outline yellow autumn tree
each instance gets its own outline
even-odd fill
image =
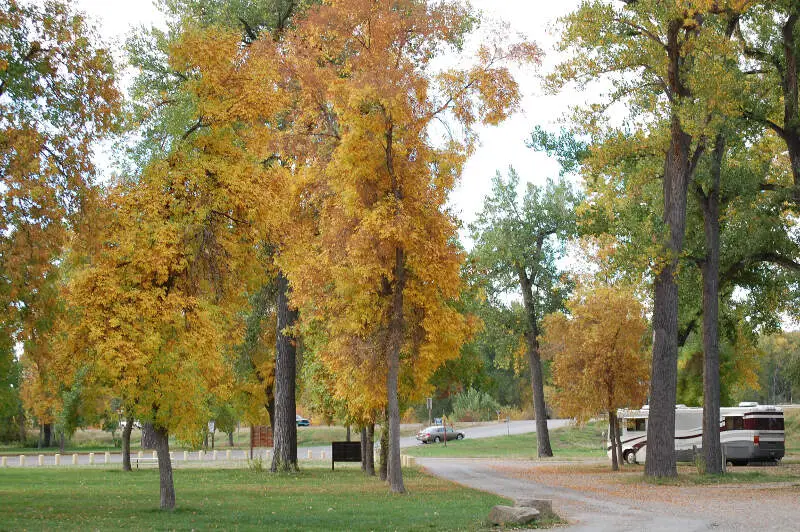
[[[314,206],[316,231],[302,233],[285,248],[281,258],[304,322],[322,326],[325,340],[317,353],[337,378],[335,391],[365,410],[387,408],[389,425],[388,477],[392,492],[404,492],[399,453],[399,397],[416,397],[423,391],[428,378],[445,360],[455,357],[474,325],[453,307],[462,287],[459,272],[463,257],[456,243],[457,222],[444,205],[475,142],[475,124],[497,124],[518,106],[519,90],[507,65],[538,60],[538,49],[529,42],[506,43],[502,30],[477,50],[474,65],[436,72],[431,66],[447,47],[456,51],[476,20],[469,8],[454,2],[334,0],[312,9],[297,24],[296,32],[286,37],[288,64],[299,91],[291,126],[285,137],[306,153],[308,164],[295,170],[297,182],[304,186],[306,202]],[[443,119],[461,133],[438,143],[431,131],[431,124]]]
[[[612,468],[616,471],[621,460],[616,409],[626,407],[638,408],[646,399],[649,381],[649,359],[646,342],[647,325],[642,306],[631,289],[604,285],[581,287],[567,304],[568,313],[552,313],[543,320],[544,335],[541,339],[544,353],[553,359],[553,381],[557,389],[556,400],[560,413],[583,422],[598,414],[605,413],[609,419],[612,451]]]

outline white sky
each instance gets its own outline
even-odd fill
[[[466,165],[461,182],[451,197],[451,206],[467,225],[481,209],[483,199],[490,191],[492,178],[497,170],[505,173],[510,164],[516,168],[522,180],[542,183],[546,177],[558,176],[559,167],[556,161],[526,148],[525,142],[535,125],[540,125],[548,129],[557,129],[559,120],[570,106],[585,100],[585,96],[567,91],[555,96],[545,95],[541,87],[540,74],[549,71],[558,60],[553,51],[556,39],[550,30],[558,17],[567,14],[578,6],[580,0],[472,0],[472,4],[490,18],[504,20],[510,24],[512,31],[523,34],[538,44],[545,54],[542,66],[536,71],[532,69],[518,71],[518,79],[524,98],[519,112],[498,127],[480,128],[481,145]],[[78,0],[78,7],[96,21],[99,31],[110,42],[119,44],[132,27],[143,25],[160,25],[161,15],[150,0]]]

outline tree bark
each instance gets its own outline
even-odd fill
[[[158,460],[160,483],[160,509],[172,511],[175,507],[175,496],[172,467],[169,452],[168,431],[165,429],[153,427],[153,433]]]
[[[360,438],[361,460],[361,470],[366,472],[367,468],[367,430],[365,426],[360,429]]]
[[[396,247],[394,274],[394,285],[392,295],[391,314],[389,326],[389,339],[387,385],[387,402],[389,422],[389,457],[388,478],[391,491],[395,493],[405,493],[405,489],[402,476],[400,451],[399,394],[398,386],[400,357],[404,334],[404,291],[406,278],[405,263],[405,255],[403,249]]]
[[[348,424],[346,427],[346,441],[349,442],[351,441],[351,426]]]
[[[132,416],[127,418],[126,419],[126,424],[122,432],[122,459],[123,471],[131,471],[130,450],[130,446],[131,434],[134,420]]]
[[[232,431],[228,433],[227,432],[228,438],[228,442],[230,447],[233,447],[234,445],[234,432]]]
[[[283,272],[279,272],[277,280],[278,289],[277,304],[277,329],[275,375],[275,421],[273,429],[274,433],[274,451],[271,471],[293,471],[298,469],[297,455],[296,401],[295,397],[296,375],[296,347],[293,339],[285,334],[285,328],[293,326],[297,318],[297,312],[289,308],[289,283]]]
[[[145,423],[142,425],[141,448],[144,449],[155,449],[157,444],[157,437],[155,433],[155,429],[152,423]]]
[[[60,433],[59,449],[60,453],[64,454],[65,444],[65,434],[64,430],[61,430]],[[112,439],[113,441],[113,437],[112,435]]]
[[[526,327],[525,338],[531,373],[531,379],[538,446],[537,451],[539,457],[553,457],[547,424],[547,416],[544,395],[544,381],[541,361],[539,353],[538,334],[538,323],[532,289],[532,284],[525,269],[520,266],[517,271],[521,288],[526,315]]]
[[[681,46],[678,39],[683,29],[684,20],[676,19],[670,23],[667,36],[668,80],[671,94],[674,101],[670,129],[670,142],[665,159],[663,185],[664,207],[664,224],[669,233],[665,245],[665,262],[655,278],[653,324],[654,334],[652,364],[649,420],[647,436],[647,457],[645,471],[649,477],[676,477],[677,471],[674,442],[678,346],[678,287],[676,281],[678,258],[683,248],[685,229],[688,184],[692,173],[692,164],[690,157],[692,137],[684,131],[678,111],[678,103],[690,94],[683,83],[681,71]],[[695,158],[702,152],[698,147]]]
[[[374,432],[375,424],[371,423],[367,425],[366,432],[366,474],[370,476],[375,476],[374,449]]]
[[[379,477],[382,481],[386,481],[388,477],[388,472],[387,468],[388,462],[389,433],[388,428],[388,417],[384,414],[384,420],[381,426],[380,455],[380,464]]]
[[[703,433],[702,444],[705,463],[705,472],[711,474],[719,474],[723,473],[720,434],[720,365],[718,332],[719,310],[720,227],[720,212],[719,199],[722,162],[726,145],[724,136],[720,133],[716,139],[715,147],[712,156],[711,176],[712,182],[708,196],[701,199],[706,245],[706,254],[702,269],[703,285],[703,342],[704,360],[703,383]]]
[[[608,411],[609,421],[609,444],[611,453],[612,465],[612,471],[619,471],[619,464],[617,448],[618,448],[617,442],[618,438],[617,421],[616,413],[613,411]]]
[[[42,426],[43,429],[42,433],[43,447],[48,449],[51,445],[52,433],[52,425],[49,423],[47,423]]]

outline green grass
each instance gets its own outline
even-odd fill
[[[519,435],[499,436],[490,438],[472,439],[468,437],[460,441],[449,441],[446,447],[442,444],[420,445],[404,450],[405,454],[421,457],[447,457],[470,458],[490,457],[524,459],[537,459],[537,438],[535,433]],[[605,425],[601,422],[592,422],[583,427],[567,427],[549,430],[550,439],[555,459],[572,458],[606,458],[603,448],[602,432]]]
[[[785,437],[786,453],[795,455],[800,454],[800,408],[784,409]]]
[[[3,510],[2,530],[108,530],[131,529],[137,530],[252,529],[279,530],[474,530],[487,528],[486,518],[493,505],[508,503],[502,498],[466,488],[410,470],[404,470],[407,495],[390,495],[386,484],[374,478],[366,478],[359,469],[352,468],[331,472],[327,469],[306,469],[299,473],[279,475],[248,470],[176,470],[175,477],[177,507],[174,512],[159,511],[159,479],[157,470],[124,473],[118,470],[66,469],[10,469],[0,470],[0,499]]]

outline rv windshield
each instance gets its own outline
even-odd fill
[[[625,420],[625,427],[628,432],[646,432],[646,419],[642,418],[629,418]]]

